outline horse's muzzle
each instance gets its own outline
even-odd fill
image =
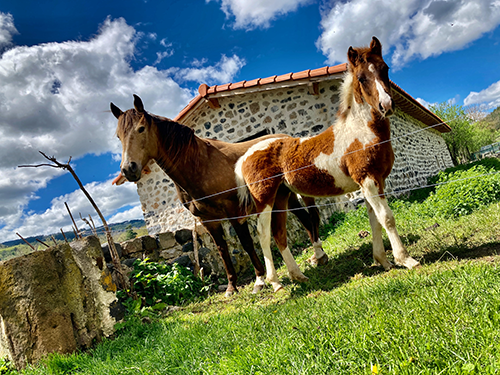
[[[133,182],[134,182],[138,181],[141,177],[141,170],[138,165],[134,162],[130,162],[126,167],[121,168],[121,171],[128,181]]]

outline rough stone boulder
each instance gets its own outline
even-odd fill
[[[63,244],[6,261],[0,263],[0,357],[7,356],[19,370],[28,364],[36,362],[45,355],[52,352],[68,353],[87,348],[92,344],[113,333],[115,321],[110,312],[116,302],[116,288],[105,265],[99,241],[96,237],[88,237],[70,244]]]

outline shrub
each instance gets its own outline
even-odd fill
[[[456,217],[469,214],[481,207],[500,200],[500,173],[493,167],[489,169],[482,165],[477,164],[467,169],[459,168],[453,172],[440,172],[437,176],[435,180],[437,184],[442,184],[435,187],[435,192],[431,193],[428,199],[424,202],[429,215],[442,215],[445,217]]]
[[[142,303],[133,303],[130,300],[126,301],[126,305],[130,306],[134,305],[134,309],[144,307],[152,307],[155,309],[160,309],[164,308],[168,305],[181,305],[207,295],[208,288],[201,279],[197,277],[187,268],[175,263],[171,264],[173,265],[151,262],[147,260],[136,260],[133,265],[134,269],[130,276],[131,285],[138,296]],[[125,299],[125,293],[120,293],[120,298]]]

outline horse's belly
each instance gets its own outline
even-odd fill
[[[328,171],[319,169],[312,165],[311,167],[285,174],[285,180],[290,189],[296,193],[307,196],[316,197],[327,197],[341,195],[357,190],[360,187],[348,176],[347,176],[340,171],[343,175],[338,174],[334,175]]]

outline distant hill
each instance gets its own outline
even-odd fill
[[[108,225],[113,234],[114,235],[121,232],[125,232],[129,226],[129,225],[133,228],[139,229],[145,226],[145,220],[132,220],[130,221],[126,221],[121,223],[111,224]],[[30,243],[37,243],[37,239],[44,242],[48,244],[52,244],[52,236],[58,241],[63,241],[64,238],[61,232],[48,235],[39,235],[27,238],[24,238]],[[4,243],[0,244],[0,248],[10,247],[14,246],[23,245],[25,242],[20,239],[3,242]],[[72,240],[75,236],[73,232],[65,232],[65,235],[68,240]],[[83,236],[87,236],[93,233],[89,230],[85,230],[81,232]],[[98,234],[104,234],[104,227],[100,227],[96,228]]]
[[[496,130],[500,130],[500,107],[497,107],[497,108],[485,117],[482,121],[483,122],[487,123],[489,128]]]

